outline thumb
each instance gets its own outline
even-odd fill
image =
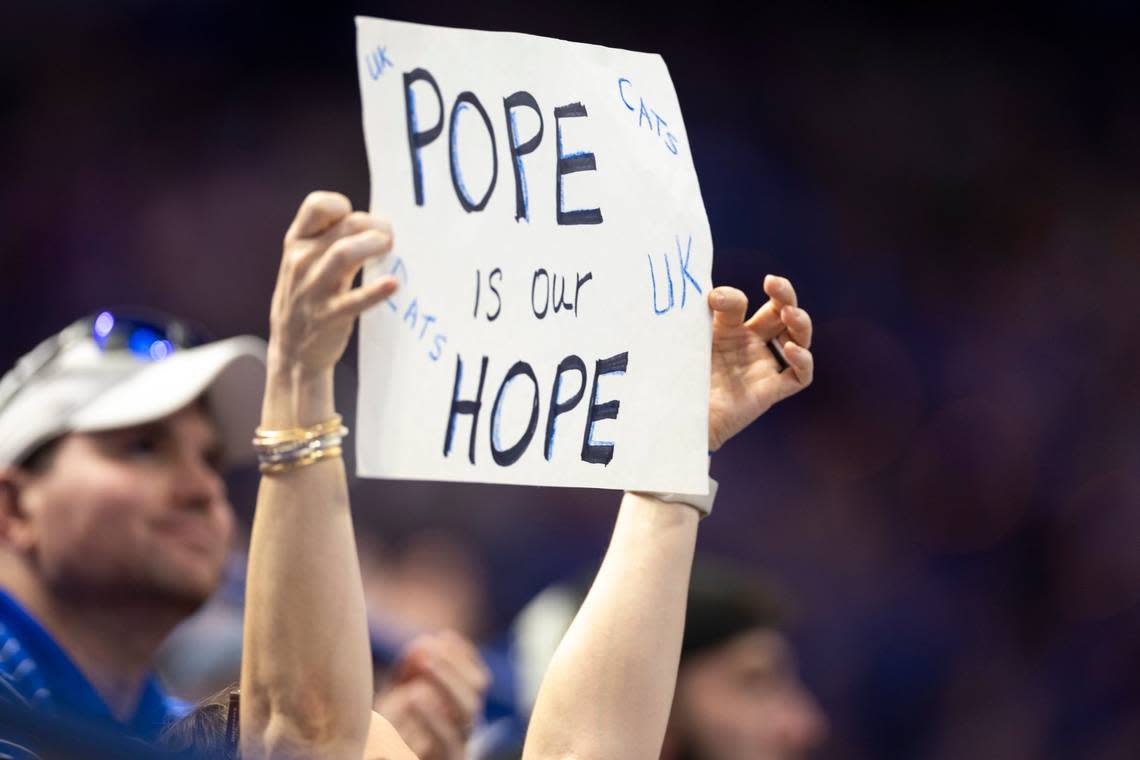
[[[739,326],[743,322],[748,306],[748,301],[746,295],[738,289],[726,286],[722,286],[714,289],[709,293],[708,302],[714,313],[714,323],[728,327]]]

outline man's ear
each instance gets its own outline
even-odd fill
[[[29,484],[29,474],[17,466],[0,467],[0,546],[23,553],[31,548],[34,542],[34,531],[22,501],[26,489]]]

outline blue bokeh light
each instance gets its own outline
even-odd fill
[[[156,330],[147,326],[138,326],[133,329],[128,338],[127,343],[128,349],[135,355],[143,359],[150,360],[154,358],[151,352],[152,345],[163,340],[163,336]]]
[[[103,346],[114,327],[115,323],[115,317],[108,311],[102,311],[95,319],[93,327],[93,334],[96,341],[100,346]]]
[[[149,347],[148,352],[150,358],[157,361],[168,357],[174,350],[174,346],[170,340],[163,339],[152,342]]]

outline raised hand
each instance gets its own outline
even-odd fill
[[[776,403],[800,391],[811,383],[814,365],[811,351],[812,324],[809,314],[798,306],[794,288],[786,278],[769,275],[764,280],[764,290],[770,299],[745,322],[748,306],[747,298],[739,289],[719,286],[709,293],[709,306],[714,311],[709,410],[709,450],[714,451],[760,416]],[[788,367],[784,368],[769,346],[769,341],[775,342],[786,358]]]
[[[316,191],[306,196],[285,236],[283,256],[271,305],[269,359],[272,368],[285,368],[292,372],[316,374],[331,370],[344,351],[355,319],[360,313],[391,295],[397,287],[396,278],[389,276],[381,277],[365,286],[351,288],[353,278],[368,259],[380,257],[392,248],[392,231],[387,222],[362,211],[352,211],[350,200],[338,193]]]

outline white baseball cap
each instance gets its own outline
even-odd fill
[[[129,427],[150,422],[172,414],[205,394],[219,432],[227,464],[237,464],[254,458],[250,442],[259,419],[264,385],[265,340],[249,335],[196,345],[193,330],[181,321],[149,314],[104,311],[75,322],[22,357],[0,381],[0,466],[18,464],[47,441],[69,432],[93,432]]]

